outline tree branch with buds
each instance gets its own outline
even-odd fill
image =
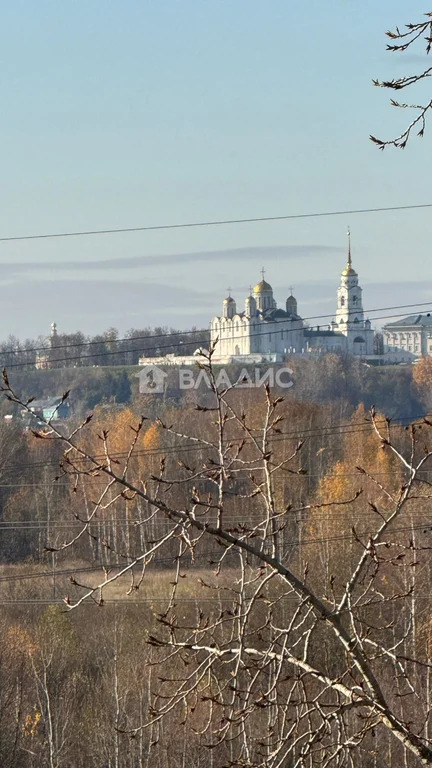
[[[385,34],[393,42],[387,45],[387,51],[395,53],[402,53],[413,47],[418,43],[422,42],[425,46],[425,55],[430,54],[432,43],[432,11],[425,14],[426,20],[416,23],[408,23],[402,31],[398,27],[393,31],[389,31]],[[397,108],[414,112],[414,116],[402,133],[395,138],[388,140],[383,140],[371,135],[370,139],[383,151],[387,146],[393,146],[401,149],[405,148],[412,133],[416,132],[418,137],[423,137],[426,127],[426,122],[432,107],[432,98],[423,104],[411,104],[391,98],[391,105]],[[373,79],[373,85],[395,91],[401,91],[423,82],[432,76],[432,65],[415,74],[387,80]]]
[[[151,582],[151,567],[158,553],[170,552],[170,590],[164,609],[155,614],[156,629],[148,634],[148,643],[154,650],[160,675],[148,716],[124,731],[133,736],[159,726],[166,718],[182,713],[191,730],[220,761],[213,765],[272,768],[355,765],[352,755],[366,748],[375,731],[386,732],[420,765],[432,765],[432,750],[425,727],[431,712],[422,676],[430,671],[417,652],[412,611],[416,582],[410,577],[417,555],[416,547],[398,535],[395,526],[406,514],[425,467],[431,463],[432,451],[424,434],[412,428],[408,446],[389,422],[384,434],[373,410],[368,423],[383,450],[389,452],[405,474],[400,490],[388,492],[380,479],[370,485],[381,495],[371,503],[377,513],[364,531],[350,535],[353,554],[348,575],[320,579],[315,563],[309,563],[299,550],[290,556],[297,511],[330,513],[331,503],[284,505],[279,490],[305,473],[299,460],[303,443],[281,445],[276,439],[283,435],[282,400],[267,387],[260,405],[260,425],[258,430],[245,412],[239,411],[234,398],[235,388],[218,390],[210,352],[203,362],[211,385],[212,407],[198,407],[205,437],[191,436],[201,452],[193,467],[182,451],[162,457],[159,472],[141,472],[134,464],[143,418],[133,427],[130,447],[122,459],[114,458],[108,429],[100,433],[103,455],[94,455],[85,448],[85,431],[92,427],[90,418],[66,434],[51,421],[38,439],[60,441],[65,449],[60,476],[88,481],[105,479],[78,534],[63,546],[72,546],[85,535],[98,536],[95,521],[111,508],[116,510],[138,498],[149,511],[141,526],[158,521],[158,533],[135,553],[120,550],[114,539],[100,543],[129,561],[93,587],[73,580],[71,594],[65,597],[66,610],[73,611],[90,599],[103,606],[105,593],[126,574],[132,576],[128,594]],[[195,609],[179,611],[182,580],[205,544],[212,547],[212,566],[199,581],[201,590],[211,595],[208,603],[199,600]],[[366,494],[357,492],[335,502],[335,513],[350,515]],[[31,406],[16,395],[5,374],[3,391],[10,400],[25,409]],[[187,443],[187,433],[159,422],[162,433]],[[374,474],[359,467],[359,479]]]

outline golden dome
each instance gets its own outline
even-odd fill
[[[260,293],[266,291],[272,291],[272,286],[263,279],[258,284],[254,286],[253,293]]]
[[[350,264],[347,264],[347,266],[342,272],[342,276],[357,276],[357,272],[354,270]]]

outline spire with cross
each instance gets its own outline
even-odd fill
[[[232,290],[230,286],[226,289],[229,295],[223,299],[223,316],[228,318],[232,318],[236,312],[236,303],[235,299],[231,295]]]
[[[347,263],[349,268],[353,267],[352,266],[351,253],[351,239],[350,228],[349,225],[347,230],[348,242],[348,258]]]
[[[263,281],[264,281],[265,275],[265,271],[264,266],[261,271]]]
[[[249,289],[249,294],[245,301],[245,312],[247,317],[251,317],[255,315],[256,309],[256,299],[253,290],[253,288],[250,284]]]

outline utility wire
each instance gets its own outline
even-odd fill
[[[129,564],[121,563],[108,566],[104,565],[88,568],[65,569],[46,571],[41,573],[21,574],[11,574],[4,576],[0,576],[0,582],[5,582],[27,580],[64,575],[72,574],[81,572],[97,570],[109,567],[112,569],[125,567]],[[357,541],[362,537],[369,538],[371,533],[369,529],[361,532],[324,537],[306,538],[300,538],[294,541],[290,541],[290,546],[302,546],[312,544],[319,544],[343,541]],[[407,526],[399,527],[389,531],[389,536],[398,533],[403,533],[415,531],[432,532],[432,525],[425,525]],[[176,557],[168,557],[159,559],[155,558],[153,562],[156,565],[163,562],[174,563]],[[195,560],[202,560],[208,557],[215,557],[215,552],[207,552],[202,554],[196,554]],[[153,598],[146,598],[150,602]],[[211,597],[205,599],[211,601]]]
[[[169,602],[171,596],[161,597],[130,598],[126,594],[124,598],[104,598],[103,602],[104,606],[109,605],[121,605],[128,607],[143,604],[161,603],[165,604]],[[21,606],[34,605],[48,606],[55,605],[65,605],[65,600],[57,598],[31,598],[25,599],[0,599],[0,606],[23,605]],[[176,597],[175,603],[187,603],[196,606],[198,602],[215,603],[213,602],[233,604],[234,596],[231,598],[220,597],[208,598],[196,595],[198,597],[190,598],[184,598]],[[432,593],[426,594],[413,595],[414,599],[432,600]],[[288,596],[278,597],[278,601],[298,602],[299,598]],[[396,595],[391,600],[404,599],[406,595]],[[87,605],[92,604],[88,600]],[[243,599],[247,601],[248,597]]]
[[[371,431],[371,422],[365,422],[337,424],[326,427],[314,428],[288,432],[271,436],[270,446],[275,442],[285,441],[287,439],[297,439],[315,437],[329,437],[347,434],[349,435]],[[199,438],[188,438],[194,440],[193,444],[177,445],[157,449],[139,450],[132,454],[132,458],[174,454],[185,451],[195,451],[217,449],[217,447],[201,443]],[[33,462],[25,464],[6,464],[0,467],[1,471],[9,471],[27,469],[39,469],[53,466],[58,468],[61,456],[58,461],[40,462]],[[253,437],[234,437],[226,441],[233,446],[245,442],[253,445]],[[110,458],[125,458],[128,454],[128,450],[110,453]],[[421,414],[419,417],[398,417],[397,422],[406,421],[410,423],[414,418],[424,418]],[[106,458],[105,452],[91,455],[93,459]],[[74,459],[74,462],[84,462],[89,459],[79,456]],[[422,427],[425,422],[413,422],[412,426]],[[393,426],[404,428],[402,424],[394,422]],[[387,421],[383,419],[376,423],[386,425]],[[258,435],[263,432],[258,430]]]
[[[297,432],[287,432],[271,437],[270,446],[275,442],[285,441],[287,439],[295,439],[319,437],[330,437],[342,435],[349,435],[367,432],[371,430],[371,423],[365,423],[341,425],[313,430],[305,430]],[[211,446],[201,443],[197,438],[193,444],[176,445],[158,449],[138,450],[132,454],[132,458],[157,456],[176,455],[181,452],[217,450],[217,446]],[[51,467],[59,468],[60,457],[58,461],[38,462],[23,464],[9,465],[5,464],[0,470],[4,471],[11,471],[27,469],[41,469]],[[253,437],[238,437],[226,441],[233,447],[243,442],[253,445]],[[128,451],[110,453],[110,458],[126,458]],[[75,463],[88,461],[85,457],[78,456],[74,459]],[[106,458],[105,453],[91,455],[93,459]],[[414,422],[411,426],[423,427],[424,422]],[[411,421],[413,417],[401,417],[400,421]],[[393,424],[393,426],[404,428],[402,424]]]
[[[120,339],[107,339],[78,342],[69,342],[65,344],[57,344],[53,347],[49,346],[31,347],[23,349],[13,349],[0,352],[0,355],[20,355],[32,352],[48,352],[54,350],[73,349],[105,344],[118,344],[139,341],[153,341],[157,339],[168,339],[173,337],[203,334],[208,334],[210,329],[195,329],[191,330],[118,338]],[[402,309],[413,309],[427,307],[419,311],[420,315],[428,310],[432,313],[431,301],[410,304],[373,308],[366,310],[362,310],[364,316],[372,313]],[[208,343],[208,338],[198,340],[193,339],[189,342],[180,341],[172,343],[163,347],[178,347],[195,343]],[[334,313],[323,315],[308,316],[299,319],[303,321],[316,320],[325,320],[334,317]],[[102,356],[106,354],[121,354],[129,352],[135,352],[139,350],[121,350],[92,354],[92,356]],[[271,325],[280,325],[280,320],[265,319],[266,328]],[[347,310],[348,315],[358,315],[358,309]],[[403,313],[399,313],[384,316],[387,317],[401,317]],[[287,333],[294,332],[299,329],[283,329]],[[267,331],[261,334],[250,334],[253,335],[266,335]],[[374,321],[383,317],[372,317]],[[58,359],[52,362],[60,362]],[[151,351],[147,349],[143,351]]]
[[[128,353],[137,353],[137,349],[120,349],[96,353],[92,353],[92,358],[106,357],[116,355],[124,355]],[[183,346],[182,342],[166,344],[153,347],[147,347],[143,352],[157,352],[163,349],[168,349],[179,348]],[[84,361],[87,359],[79,355],[49,360],[48,364],[54,363],[78,361]],[[28,366],[35,367],[35,361],[25,361],[17,363],[8,363],[6,366],[7,369],[24,367]],[[391,314],[374,317],[373,320],[378,320],[402,316],[404,313]],[[249,338],[256,337],[267,336],[269,332],[268,330],[261,332],[256,332],[249,334]],[[303,329],[299,328],[283,329],[283,334],[297,333]],[[208,344],[209,340],[208,335],[206,338],[194,340],[194,344]],[[223,338],[231,340],[244,338],[243,334],[235,334]],[[278,321],[269,321],[268,324],[274,324],[279,322]],[[286,353],[301,357],[301,354],[291,353]],[[250,354],[266,354],[264,351]],[[9,352],[2,352],[0,356],[9,354]],[[92,367],[92,363],[81,367]],[[184,357],[191,357],[191,354],[185,354]],[[314,328],[305,328],[305,332]],[[23,350],[20,354],[25,354],[27,350]],[[123,368],[126,364],[124,363],[119,366]],[[74,349],[74,343],[69,346]],[[46,352],[52,351],[50,347]],[[173,370],[178,366],[173,365]],[[274,333],[279,332],[275,329]],[[432,314],[432,305],[430,308]],[[332,314],[327,317],[333,317]],[[219,365],[216,361],[215,365]],[[197,358],[199,362],[199,356]],[[263,361],[264,363],[269,361]]]
[[[122,568],[133,563],[120,563],[111,565],[103,564],[90,567],[52,570],[39,573],[23,574],[9,574],[0,576],[0,582],[49,577],[61,575],[67,575],[82,572],[99,570],[107,567],[113,569],[118,568]],[[301,538],[289,542],[290,546],[294,546],[310,544],[325,543],[336,541],[357,541],[358,538],[370,536],[370,530],[365,530],[354,533],[342,534],[327,537]],[[402,526],[389,530],[388,534],[391,536],[396,533],[402,533],[414,531],[432,532],[432,526],[430,522],[419,525]],[[174,563],[176,557],[154,558],[153,564],[168,563]],[[215,553],[210,551],[203,553],[197,553],[194,559],[201,560],[207,557],[214,557]]]
[[[92,520],[72,521],[74,520],[56,521],[51,520],[27,521],[4,521],[0,524],[0,530],[2,534],[6,532],[31,531],[42,533],[49,529],[52,536],[60,531],[78,529],[86,527],[93,531],[97,528],[109,528],[115,531],[128,528],[134,528],[138,531],[144,529],[145,522],[135,519],[127,520],[119,518],[112,519],[108,518],[102,519],[97,518]],[[345,504],[345,510],[339,506],[341,502],[334,502],[335,506],[326,505],[325,509],[313,508],[314,507],[297,510],[290,510],[283,519],[285,523],[289,522],[299,524],[306,518],[311,523],[326,523],[327,516],[332,515],[332,522],[339,517],[343,519],[347,512],[348,503]],[[244,525],[256,526],[265,524],[267,519],[263,512],[254,511],[246,517],[230,514],[224,514],[224,523],[231,525]],[[350,512],[350,528],[354,519],[377,521],[377,514],[370,509],[358,510],[354,513]],[[153,532],[157,530],[166,531],[169,519],[154,521],[149,521],[148,527]],[[432,530],[432,525],[430,518],[416,524],[423,529]],[[420,510],[412,510],[409,514],[414,518],[426,516],[429,512]],[[430,502],[430,498],[424,498],[423,501]],[[325,519],[320,519],[319,515],[325,515]],[[423,500],[417,497],[417,501]]]
[[[94,230],[76,231],[0,237],[0,242],[44,239],[103,235],[150,231],[179,229],[244,224],[264,222],[268,222],[327,217],[398,211],[426,209],[432,207],[432,203],[423,204],[343,210],[274,216],[267,216],[232,219],[212,220],[197,222],[167,224]]]
[[[64,488],[68,489],[72,486],[68,483],[56,482],[54,478],[50,483],[45,480],[37,482],[27,483],[0,483],[0,488],[14,489],[27,488],[47,489],[60,488]],[[346,478],[353,477],[360,478],[363,474],[358,472],[339,472],[335,473],[329,471],[325,472],[313,473],[308,472],[301,476],[305,478]],[[381,471],[367,470],[373,478],[379,477],[396,476],[404,477],[408,473],[408,469],[396,471],[394,470]],[[96,480],[92,477],[91,482],[91,487],[105,485],[107,481],[101,480]],[[427,475],[432,473],[432,466],[431,469],[422,469],[417,471],[417,474]],[[0,528],[5,521],[0,520]],[[258,471],[259,468],[255,467],[253,471]]]

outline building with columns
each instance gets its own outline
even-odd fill
[[[432,317],[431,313],[425,313],[408,316],[394,322],[387,323],[383,328],[384,352],[387,359],[396,362],[409,362],[421,356],[428,356],[432,354]]]

